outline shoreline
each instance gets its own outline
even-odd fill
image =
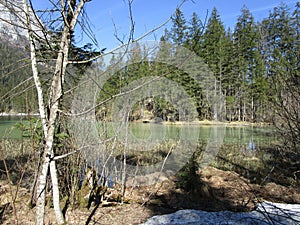
[[[1,112],[0,115],[0,117],[8,117],[12,116],[12,117],[16,116],[14,117],[29,116],[39,116],[39,113],[11,113]]]
[[[153,123],[165,125],[194,125],[213,126],[217,126],[238,127],[247,126],[264,127],[268,127],[272,126],[272,124],[265,122],[258,122],[238,121],[224,121],[204,120],[198,120],[189,122],[183,121],[165,121],[157,122],[153,120],[136,120],[130,122],[135,123]],[[39,116],[39,113],[10,113],[2,112],[1,114],[0,112],[0,117],[20,117],[35,116]]]
[[[135,123],[155,123],[165,125],[194,125],[213,126],[223,126],[232,127],[247,126],[264,127],[268,127],[272,126],[272,124],[264,122],[258,122],[238,121],[231,121],[233,122],[225,121],[219,121],[209,120],[193,121],[189,122],[183,121],[176,121],[172,122],[168,121],[157,122],[150,120],[138,120],[134,121],[131,122]]]

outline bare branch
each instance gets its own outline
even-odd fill
[[[130,32],[128,42],[129,43],[133,41],[134,41],[135,24],[133,17],[132,6],[133,0],[128,0],[128,6],[130,22]]]
[[[34,16],[36,21],[37,21],[40,28],[42,28],[41,30],[43,34],[44,38],[41,40],[45,40],[50,49],[52,50],[52,47],[49,41],[47,36],[46,29],[40,20],[40,18],[39,18],[34,10],[33,5],[31,0],[29,1],[30,5],[31,12],[32,12]]]
[[[129,45],[125,44],[124,44],[117,47],[106,53],[104,53],[100,55],[93,57],[87,60],[79,61],[70,61],[67,63],[72,64],[82,64],[94,61],[98,59],[107,55],[114,54],[114,52],[115,52]],[[138,38],[134,40],[136,41],[139,41],[150,35],[164,26],[169,22],[170,22],[171,18],[171,17],[164,21],[163,23],[156,27],[151,30],[150,30]]]
[[[18,93],[14,93],[13,95],[9,95],[12,93],[18,88],[29,81],[33,79],[33,76],[32,76],[27,79],[21,82],[16,86],[13,88],[3,96],[0,99],[1,101],[5,101],[6,99],[11,98],[22,93],[26,92],[28,89],[33,87],[35,85],[30,86],[30,87],[25,89]]]

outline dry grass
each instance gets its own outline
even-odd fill
[[[126,194],[130,202],[126,204],[117,203],[110,206],[98,205],[93,205],[90,209],[84,208],[67,208],[66,217],[68,224],[138,224],[143,222],[153,215],[172,212],[184,208],[191,208],[212,211],[226,210],[237,211],[247,211],[253,209],[256,203],[266,200],[275,202],[300,203],[300,190],[296,188],[286,187],[273,183],[269,183],[263,186],[252,184],[246,179],[234,172],[219,170],[208,166],[205,170],[199,172],[202,185],[195,191],[188,193],[176,187],[175,178],[170,179],[156,185],[145,187],[136,187]],[[17,217],[19,224],[34,224],[34,210],[28,206],[29,193],[26,188],[20,188],[16,202]],[[9,188],[7,182],[2,180],[0,183],[0,195],[2,215],[2,224],[16,224],[16,220],[13,214],[12,208],[9,204],[10,199]],[[55,224],[55,218],[52,207],[47,206],[46,220],[46,224]],[[14,191],[17,186],[13,185]]]

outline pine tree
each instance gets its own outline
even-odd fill
[[[253,51],[253,58],[252,60],[253,64],[251,68],[251,75],[249,78],[249,88],[250,93],[248,94],[251,99],[251,121],[254,122],[266,120],[269,116],[267,115],[269,110],[265,107],[269,104],[267,104],[267,96],[269,92],[267,81],[267,76],[264,59],[263,50],[263,46],[261,45],[260,29],[259,25],[255,25],[255,31],[258,35],[256,36],[256,40],[257,45]]]
[[[236,114],[236,104],[238,84],[237,83],[238,80],[236,75],[237,75],[234,71],[234,59],[232,56],[232,52],[234,49],[233,40],[233,36],[231,31],[229,27],[226,33],[226,37],[224,38],[223,51],[223,67],[222,86],[223,92],[225,99],[225,116],[226,120],[230,121],[234,119],[234,115]]]
[[[252,15],[249,10],[244,6],[241,11],[242,13],[238,18],[237,23],[235,27],[234,33],[235,67],[235,71],[238,75],[239,88],[238,89],[238,119],[243,121],[248,120],[251,113],[251,107],[250,107],[252,99],[251,95],[248,94],[252,92],[249,90],[254,74],[255,64],[253,60],[258,43],[257,33],[255,32],[255,28],[254,19]]]
[[[198,55],[202,54],[201,53],[201,44],[205,27],[201,20],[199,19],[198,15],[194,12],[191,19],[189,23],[190,25],[187,30],[188,30],[187,38],[185,46],[190,50],[194,52]]]
[[[187,29],[188,29],[185,18],[182,12],[179,8],[177,8],[175,14],[172,18],[173,26],[172,26],[170,31],[168,32],[167,33],[167,37],[168,35],[170,41],[175,45],[184,45],[182,44],[186,43],[187,37]]]
[[[228,40],[226,34],[225,28],[221,20],[216,8],[214,8],[212,12],[208,21],[207,27],[203,36],[202,47],[202,55],[204,60],[208,65],[215,77],[215,91],[214,95],[220,95],[223,93],[222,86],[226,64],[228,63],[226,57],[228,49]],[[215,114],[213,117],[217,118],[220,116]]]

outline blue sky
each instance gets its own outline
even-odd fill
[[[94,0],[86,3],[86,11],[88,14],[92,25],[91,27],[95,35],[99,45],[99,48],[106,48],[110,50],[116,47],[120,44],[114,36],[115,30],[113,23],[115,24],[119,37],[125,41],[129,34],[130,24],[128,7],[126,4],[127,0]],[[233,28],[240,13],[241,8],[245,5],[252,13],[256,20],[260,20],[268,15],[269,11],[280,4],[281,1],[287,4],[289,7],[293,8],[298,0],[213,0],[194,0],[185,2],[181,7],[186,19],[189,20],[193,12],[196,12],[200,18],[204,20],[207,11],[208,9],[209,15],[215,5],[225,26]],[[135,38],[163,23],[165,21],[172,15],[176,8],[181,2],[181,0],[134,0],[132,7],[135,24]],[[159,39],[162,33],[164,28],[170,27],[171,23],[169,23],[166,27],[157,31],[154,35],[148,37],[147,40]],[[44,7],[48,1],[44,0],[35,0],[34,3],[38,8]]]

